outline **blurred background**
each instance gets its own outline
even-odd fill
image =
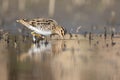
[[[43,18],[51,18],[55,19],[58,23],[66,28],[68,32],[75,33],[76,33],[76,29],[79,27],[81,28],[78,33],[82,33],[88,31],[88,32],[90,31],[98,33],[104,32],[104,27],[107,27],[109,32],[111,29],[111,27],[116,29],[117,32],[119,32],[120,18],[120,8],[119,10],[120,4],[120,0],[0,0],[0,28],[3,28],[9,31],[13,32],[20,28],[18,23],[16,23],[16,19],[27,18],[34,18],[38,17]]]

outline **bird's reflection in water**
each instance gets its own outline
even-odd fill
[[[51,52],[51,42],[44,41],[40,41],[39,43],[32,44],[32,45],[28,52],[30,55],[34,54],[38,54],[47,52]]]
[[[29,48],[27,53],[21,53],[21,55],[19,57],[20,60],[22,61],[29,58],[29,59],[42,60],[44,59],[42,58],[49,58],[55,56],[57,54],[61,53],[64,48],[64,41],[62,40],[56,40],[48,41],[42,40],[44,41],[40,41],[37,43],[33,43],[31,46],[31,48]]]

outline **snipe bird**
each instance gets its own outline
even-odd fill
[[[43,18],[38,18],[34,19],[30,19],[32,20],[26,19],[20,19],[16,21],[22,24],[26,27],[32,31],[31,33],[33,37],[33,41],[35,41],[37,36],[37,38],[44,38],[45,36],[49,36],[55,34],[59,35],[61,38],[62,40],[63,38],[63,37],[65,34],[65,30],[62,26],[58,25],[58,24],[55,20],[51,19]]]

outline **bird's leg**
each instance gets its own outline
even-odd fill
[[[33,42],[35,43],[36,41],[35,32],[31,32],[31,34],[33,38]]]
[[[33,42],[36,43],[37,41],[37,37],[35,32],[31,32],[31,34],[33,37]]]
[[[59,33],[60,39],[64,39],[64,36],[60,34]]]
[[[38,42],[40,40],[44,39],[45,37],[40,34],[34,33],[36,32],[31,32],[32,36],[33,36],[33,40],[34,42]]]

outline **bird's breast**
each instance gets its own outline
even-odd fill
[[[53,33],[50,31],[39,30],[39,34],[45,35],[49,35]]]

